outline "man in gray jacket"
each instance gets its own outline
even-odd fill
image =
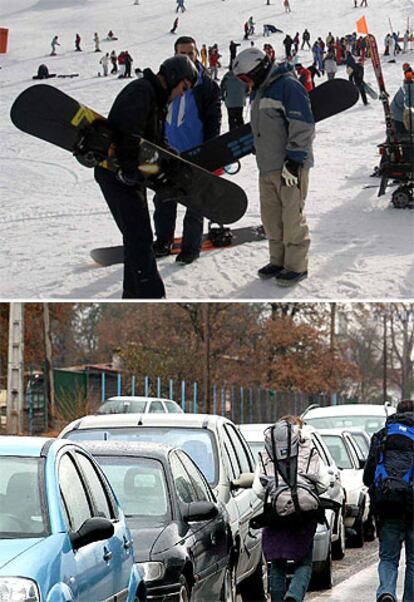
[[[248,84],[251,94],[251,120],[259,177],[261,212],[262,220],[269,242],[270,262],[257,271],[262,279],[275,278],[277,285],[286,287],[294,285],[308,276],[308,251],[310,244],[309,231],[303,211],[308,188],[309,168],[313,166],[312,144],[315,126],[308,93],[285,63],[278,65],[272,63],[267,55],[254,47],[241,52],[235,59],[233,69],[235,75]]]
[[[223,99],[228,113],[229,129],[231,130],[244,124],[243,115],[243,110],[246,103],[246,97],[248,90],[248,86],[234,75],[233,71],[229,70],[224,76],[220,85],[221,93]]]

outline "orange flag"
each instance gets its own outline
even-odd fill
[[[368,29],[365,17],[361,17],[361,18],[357,20],[357,29],[358,33],[368,35]]]

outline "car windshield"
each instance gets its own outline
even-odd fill
[[[322,437],[328,448],[330,453],[338,468],[343,469],[350,469],[354,468],[347,448],[341,436],[339,435],[328,435],[323,434]]]
[[[166,427],[143,427],[94,429],[81,429],[72,431],[66,434],[66,438],[78,440],[117,440],[161,443],[180,448],[187,452],[204,474],[210,486],[214,487],[218,480],[218,471],[217,450],[214,437],[208,429],[198,428]]]
[[[143,401],[137,400],[110,400],[103,403],[98,410],[99,414],[129,413],[144,413],[146,404],[147,403],[144,399]]]
[[[96,459],[103,469],[118,497],[126,517],[144,522],[146,526],[154,527],[168,524],[171,519],[168,491],[162,464],[156,460],[143,458],[98,456]]]
[[[306,424],[309,424],[318,429],[323,429],[340,428],[345,429],[355,427],[366,431],[369,436],[383,427],[385,423],[385,416],[353,415],[347,416],[311,417],[305,417]]]
[[[0,539],[14,539],[21,538],[42,537],[46,535],[46,521],[42,507],[40,496],[39,469],[41,460],[37,458],[31,458],[4,456],[0,458]]]

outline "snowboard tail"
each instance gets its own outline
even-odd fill
[[[263,226],[252,226],[233,229],[229,233],[226,227],[224,237],[222,235],[218,237],[213,227],[209,232],[204,234],[201,249],[202,253],[218,249],[238,246],[245,243],[263,240],[266,238]],[[124,246],[116,246],[104,247],[93,249],[90,254],[93,260],[101,266],[106,267],[124,262]],[[176,255],[181,251],[182,237],[174,238],[171,254]]]

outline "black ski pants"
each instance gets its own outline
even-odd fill
[[[227,109],[228,115],[229,126],[229,130],[231,130],[243,125],[244,124],[243,115],[243,107],[233,107]]]
[[[160,200],[155,194],[154,199],[155,210],[154,217],[155,233],[158,241],[165,243],[173,243],[177,214],[177,203],[173,201],[166,201]],[[184,219],[183,228],[183,233],[181,247],[181,251],[185,253],[196,253],[200,252],[202,242],[203,228],[203,217],[197,213],[187,208]]]
[[[144,299],[161,298],[165,296],[165,291],[163,283],[157,268],[156,262],[152,247],[153,238],[146,196],[146,189],[139,186],[127,186],[118,181],[115,174],[98,166],[95,170],[95,179],[99,185],[114,219],[123,236],[124,252],[124,267],[123,298],[132,299]]]

